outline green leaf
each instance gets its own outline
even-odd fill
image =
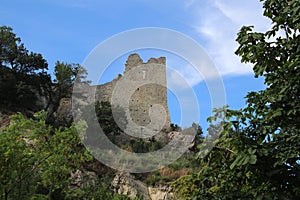
[[[257,156],[255,155],[251,155],[249,161],[250,164],[256,164],[257,160]]]
[[[245,156],[242,163],[241,164],[241,165],[245,165],[248,164],[249,160],[250,160],[250,156],[246,155],[248,156]]]
[[[256,153],[256,149],[249,148],[248,151],[249,154],[252,155],[255,153]]]
[[[243,160],[243,156],[242,155],[238,155],[236,159],[234,161],[230,166],[230,169],[232,169],[236,166],[240,166],[238,164]]]

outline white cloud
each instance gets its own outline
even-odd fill
[[[252,73],[252,65],[245,65],[240,63],[240,58],[234,54],[235,51],[239,45],[235,41],[238,32],[241,27],[245,25],[254,25],[256,31],[266,31],[271,25],[269,20],[262,15],[263,13],[262,6],[260,2],[256,0],[241,1],[239,0],[216,0],[205,3],[202,1],[189,1],[189,8],[192,12],[194,16],[194,21],[191,26],[193,27],[202,39],[204,48],[212,59],[222,76],[223,75],[239,75]]]
[[[174,69],[168,68],[167,71],[168,88],[169,88],[175,91],[180,91],[184,89],[189,89],[201,82],[203,80],[200,75],[192,66],[188,65],[185,66],[180,68]]]

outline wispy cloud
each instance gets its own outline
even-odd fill
[[[195,0],[185,0],[184,4],[185,8],[190,8],[195,2]]]
[[[240,63],[240,58],[235,55],[234,53],[238,46],[237,42],[235,42],[239,29],[245,25],[254,25],[256,31],[264,31],[268,29],[271,24],[269,20],[262,15],[263,13],[262,6],[260,2],[256,0],[243,1],[237,0],[217,0],[209,1],[209,3],[205,3],[201,1],[186,1],[186,5],[193,14],[194,21],[190,24],[198,34],[203,42],[205,49],[216,65],[221,75],[239,75],[252,73],[252,65],[245,65]]]
[[[185,89],[189,89],[196,85],[203,80],[197,71],[190,66],[183,66],[185,67],[181,67],[180,70],[176,70],[174,69],[168,68],[167,72],[168,88],[169,88],[176,91],[180,91]]]

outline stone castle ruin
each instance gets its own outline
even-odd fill
[[[118,75],[118,77],[108,83],[96,86],[96,100],[103,101],[108,101],[113,105],[119,105],[127,110],[127,116],[130,116],[131,121],[138,126],[147,128],[154,130],[159,130],[170,127],[170,118],[167,101],[167,96],[166,63],[166,57],[150,58],[145,64],[138,54],[134,53],[129,56],[126,62],[125,67],[124,75]]]
[[[95,153],[95,156],[105,164],[125,171],[128,169],[133,170],[138,173],[152,170],[158,163],[160,167],[171,163],[181,156],[187,150],[193,148],[196,144],[195,139],[196,129],[193,127],[182,130],[173,130],[170,123],[170,118],[167,97],[166,58],[162,57],[158,58],[151,58],[145,63],[138,54],[130,54],[126,62],[124,74],[118,76],[110,82],[100,85],[91,86],[85,83],[74,84],[72,103],[75,122],[81,120],[83,116],[90,121],[87,122],[89,126],[81,137],[87,146],[92,148]],[[103,137],[103,131],[101,131],[97,119],[94,115],[94,111],[90,109],[95,101],[107,101],[111,103],[112,107],[120,107],[124,112],[120,111],[120,118],[113,117],[115,121],[122,130],[121,133],[115,135],[113,131],[104,134],[108,137]],[[156,151],[151,151],[147,153],[139,154],[144,151],[145,143],[159,141],[166,146],[159,149],[159,158]],[[134,147],[140,148],[143,144],[144,147],[137,150],[137,154],[133,154],[126,149],[122,149],[118,145],[127,147],[128,143],[132,146],[128,147],[135,152]],[[120,126],[117,121],[124,119],[124,113],[127,121]],[[85,117],[83,113],[87,107],[89,117]]]

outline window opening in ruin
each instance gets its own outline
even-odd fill
[[[146,77],[146,71],[145,70],[141,71],[143,72],[143,79],[147,78]]]

